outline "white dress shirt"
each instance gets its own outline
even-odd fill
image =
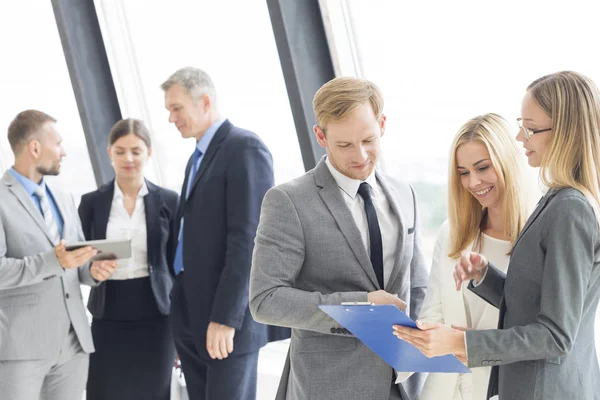
[[[388,281],[395,263],[395,257],[398,244],[399,232],[398,221],[392,209],[390,204],[376,178],[374,170],[365,181],[371,186],[373,201],[376,211],[381,233],[382,240],[384,279],[384,286]],[[365,246],[368,255],[370,256],[370,242],[367,219],[363,199],[358,193],[359,186],[363,181],[353,179],[344,175],[333,166],[327,157],[326,164],[330,172],[334,178],[361,234],[362,241]]]
[[[124,203],[124,194],[118,185],[115,180],[114,194],[107,226],[106,239],[131,239],[132,258],[122,259],[117,260],[118,266],[113,274],[109,279],[116,280],[121,280],[145,277],[149,276],[147,260],[147,234],[144,202],[143,197],[149,193],[145,181],[138,193],[134,210],[131,217],[125,208]]]

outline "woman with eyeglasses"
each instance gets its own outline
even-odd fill
[[[420,315],[421,321],[441,323],[467,329],[492,329],[497,326],[499,310],[463,286],[459,292],[455,290],[456,286],[453,276],[455,263],[466,249],[480,252],[504,273],[507,269],[512,248],[531,210],[526,178],[525,161],[513,138],[509,124],[499,115],[490,113],[471,119],[462,126],[454,139],[450,154],[448,209],[449,220],[442,225],[436,241],[427,292]],[[420,400],[462,400],[485,399],[491,367],[473,369],[471,374],[432,373],[427,376]],[[409,374],[399,374],[399,381],[406,379]]]
[[[572,72],[560,72],[537,79],[528,87],[523,100],[521,124],[517,140],[523,143],[529,164],[540,169],[540,177],[548,189],[525,225],[513,249],[507,274],[503,273],[480,252],[465,252],[456,264],[454,275],[458,290],[469,279],[469,289],[500,310],[499,329],[462,331],[439,323],[419,322],[420,330],[394,326],[396,336],[416,346],[428,357],[454,354],[466,360],[470,368],[492,366],[487,398],[497,395],[503,400],[600,399],[600,369],[596,352],[594,327],[600,294],[600,233],[598,219],[600,195],[600,94],[594,83],[583,75]]]

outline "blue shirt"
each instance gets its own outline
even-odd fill
[[[15,170],[13,166],[9,170],[12,174],[21,184],[36,206],[43,218],[41,205],[38,196],[34,193],[39,187],[46,192],[52,214],[56,223],[61,239],[63,236],[63,232],[64,222],[54,198],[51,192],[45,183],[43,178],[39,185],[28,178],[22,175]]]
[[[200,151],[200,155],[197,160],[195,165],[192,165],[189,175],[188,184],[186,190],[186,198],[192,186],[194,180],[192,175],[194,171],[198,171],[199,167],[204,156],[217,131],[225,121],[224,119],[219,119],[212,124],[197,143],[196,146],[196,150]]]

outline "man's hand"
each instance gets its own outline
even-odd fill
[[[106,280],[113,274],[115,270],[118,265],[116,260],[103,260],[99,261],[94,261],[91,266],[90,271],[91,276],[97,281],[101,282]]]
[[[227,358],[229,354],[233,352],[234,348],[234,343],[233,341],[235,333],[235,328],[213,322],[210,321],[207,332],[207,342],[206,344],[208,353],[212,359],[217,359],[221,360]]]
[[[379,290],[377,291],[368,293],[368,302],[375,304],[392,304],[397,306],[401,311],[406,312],[407,304],[399,298],[397,294],[392,294],[387,292],[383,290]]]
[[[60,264],[64,269],[70,269],[77,268],[86,263],[94,256],[97,254],[97,250],[89,246],[84,247],[76,250],[70,251],[65,250],[65,241],[61,240],[59,244],[55,248],[55,253]]]

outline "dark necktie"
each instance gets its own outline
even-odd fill
[[[180,228],[177,247],[174,262],[174,270],[176,276],[184,269],[183,262],[183,229],[184,221],[182,217],[180,224]],[[194,152],[192,160],[192,164],[189,175],[186,190],[186,200],[189,195],[190,190],[193,185],[198,168],[198,160],[203,154],[200,150],[196,148]]]
[[[383,256],[382,241],[381,233],[376,211],[373,203],[371,186],[368,183],[364,182],[359,185],[358,193],[364,200],[365,211],[366,213],[369,233],[370,245],[370,257],[372,265],[380,287],[382,290],[384,287]]]

